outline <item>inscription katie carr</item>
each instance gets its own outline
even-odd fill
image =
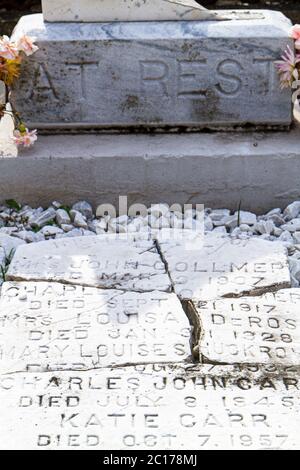
[[[234,367],[206,366],[198,367],[191,365],[185,366],[142,365],[123,369],[107,369],[100,371],[11,374],[0,376],[0,448],[7,449],[120,449],[172,449],[176,448],[191,449],[299,449],[299,370],[295,368],[283,368],[279,372],[271,366]]]

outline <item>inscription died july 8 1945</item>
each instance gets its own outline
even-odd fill
[[[101,371],[36,373],[28,374],[20,373],[0,376],[0,449],[109,449],[228,449],[299,449],[299,413],[300,401],[298,369],[287,368],[277,371],[271,367],[253,366],[242,369],[230,367],[210,366],[197,367],[193,365],[179,366],[148,365],[117,369],[106,369]]]
[[[20,79],[12,96],[13,101],[29,124],[39,127],[100,127],[150,126],[154,127],[175,126],[193,127],[242,125],[246,124],[289,125],[291,121],[291,104],[290,93],[286,91],[280,93],[277,74],[273,62],[277,60],[289,40],[290,22],[277,12],[265,12],[263,19],[204,22],[167,22],[81,23],[79,28],[77,24],[44,23],[41,15],[24,17],[16,28],[15,37],[24,32],[37,38],[40,50],[26,62]]]

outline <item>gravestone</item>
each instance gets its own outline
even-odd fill
[[[157,291],[145,293],[127,292],[105,289],[97,289],[53,283],[39,282],[3,284],[0,303],[0,373],[5,373],[17,371],[86,370],[119,365],[162,362],[166,363],[187,361],[191,355],[190,341],[191,329],[188,319],[176,295]]]
[[[262,296],[244,297],[237,299],[217,299],[210,301],[200,300],[189,304],[189,312],[194,321],[198,325],[195,332],[197,346],[195,352],[200,354],[200,360],[205,362],[230,364],[235,363],[258,363],[295,365],[300,364],[300,322],[299,315],[300,293],[299,289],[285,289],[274,292],[268,292]]]
[[[77,371],[4,375],[0,377],[0,398],[1,430],[0,449],[23,449],[74,450],[78,449],[101,450],[132,450],[179,449],[183,450],[254,449],[299,449],[299,368],[282,368],[277,371],[263,366],[236,368],[231,366],[159,365],[152,365],[84,372]]]
[[[286,249],[281,242],[272,242],[255,238],[241,240],[218,234],[208,233],[205,237],[197,236],[187,242],[184,238],[177,236],[168,239],[163,230],[159,241],[160,249],[167,265],[175,292],[182,299],[189,299],[203,300],[214,299],[218,297],[238,297],[244,295],[256,295],[271,290],[275,290],[286,287],[290,287],[291,283]]]
[[[143,240],[129,240],[116,237],[112,235],[104,235],[54,240],[26,245],[17,250],[7,273],[7,280],[33,280],[56,281],[94,287],[135,291],[140,292],[157,290],[166,291],[171,291],[171,283],[164,264],[153,241]]]
[[[12,102],[22,115],[28,126],[50,130],[89,130],[108,131],[149,130],[166,131],[173,130],[226,129],[250,127],[283,128],[290,126],[292,119],[291,94],[289,90],[279,91],[279,79],[274,63],[281,55],[287,44],[293,42],[289,37],[290,21],[278,12],[265,11],[257,13],[248,12],[233,14],[230,18],[211,20],[215,15],[194,5],[186,10],[187,1],[156,0],[156,11],[149,0],[139,4],[133,1],[104,2],[90,1],[86,10],[84,2],[57,1],[44,2],[47,20],[55,18],[56,22],[45,22],[42,14],[23,17],[14,31],[14,39],[23,33],[35,37],[40,50],[24,62],[22,73],[11,95]],[[102,22],[84,22],[95,10],[94,19]],[[77,14],[79,23],[64,23],[59,20],[74,20]],[[200,20],[186,21],[196,12]],[[166,7],[168,15],[160,14]],[[138,19],[141,21],[126,21],[126,19]],[[115,17],[116,8],[121,15]],[[164,17],[174,21],[161,21]]]

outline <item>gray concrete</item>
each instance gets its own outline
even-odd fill
[[[4,157],[0,158],[0,194],[2,199],[12,198],[35,205],[46,205],[57,199],[69,204],[82,199],[87,199],[94,204],[107,203],[117,204],[119,195],[128,195],[129,203],[140,202],[149,205],[156,202],[179,203],[203,202],[206,206],[237,208],[241,200],[243,209],[265,211],[276,206],[284,206],[296,199],[300,199],[300,127],[290,132],[246,133],[201,133],[178,135],[111,135],[41,136],[34,148],[22,152],[18,158]]]
[[[288,38],[291,22],[279,12],[263,11],[257,19],[220,21],[199,21],[99,23],[44,23],[42,15],[33,15],[22,18],[16,30],[15,36],[24,33],[36,37],[40,50],[24,63],[21,77],[12,94],[12,101],[29,126],[48,129],[85,128],[89,129],[140,128],[166,129],[173,128],[226,128],[236,126],[288,126],[292,119],[290,90],[280,91],[278,76],[273,63],[292,40]]]

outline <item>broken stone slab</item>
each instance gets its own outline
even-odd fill
[[[42,15],[32,15],[22,18],[15,30],[14,39],[23,34],[35,37],[40,50],[23,62],[22,73],[11,94],[11,100],[29,127],[51,130],[82,129],[104,131],[152,130],[156,131],[241,128],[246,127],[286,128],[290,126],[292,119],[291,90],[280,91],[279,78],[274,63],[281,55],[289,42],[292,48],[293,43],[289,36],[291,22],[278,12],[263,11],[262,17],[255,19],[205,22],[201,21],[88,23],[44,23]]]
[[[194,353],[199,355],[201,361],[205,362],[230,364],[235,363],[257,363],[300,365],[300,319],[299,315],[300,297],[300,289],[283,289],[277,292],[270,292],[258,297],[245,297],[237,299],[218,299],[211,301],[200,300],[193,303],[189,302],[187,310],[195,325],[195,342],[196,346]]]
[[[14,237],[4,234],[0,234],[0,266],[4,264],[6,259],[10,259],[12,256],[17,247],[21,245],[24,245],[25,243],[24,241]]]
[[[159,362],[166,363],[187,361],[191,356],[191,325],[176,295],[157,291],[142,293],[105,290],[53,283],[37,282],[39,283],[3,283],[0,305],[0,372],[27,371],[84,370],[118,365]]]
[[[238,297],[244,295],[258,295],[270,290],[276,290],[291,286],[291,282],[286,249],[282,243],[269,241],[253,238],[244,240],[232,238],[226,235],[209,233],[204,236],[194,234],[194,238],[182,236],[182,231],[177,236],[175,231],[166,231],[162,230],[158,239],[161,253],[168,268],[175,292],[182,299],[214,299],[218,297]]]
[[[210,11],[200,5],[193,0],[145,0],[138,2],[131,0],[92,0],[42,0],[42,6],[44,17],[46,21],[93,22],[134,21],[155,21],[186,20],[212,20],[225,17],[225,12],[221,13]]]
[[[118,238],[113,234],[111,235],[104,235],[53,240],[23,246],[17,250],[10,265],[7,275],[8,280],[40,281],[41,280],[62,282],[101,288],[128,290],[141,292],[154,290],[171,291],[171,283],[164,264],[152,240],[139,240]]]
[[[81,449],[98,450],[108,449],[124,450],[183,449],[187,450],[250,449],[266,449],[295,450],[300,448],[299,430],[300,422],[299,368],[266,369],[262,366],[243,367],[236,368],[232,367],[183,365],[152,365],[82,372],[78,371],[27,374],[23,373],[0,376],[0,449],[71,450]]]

